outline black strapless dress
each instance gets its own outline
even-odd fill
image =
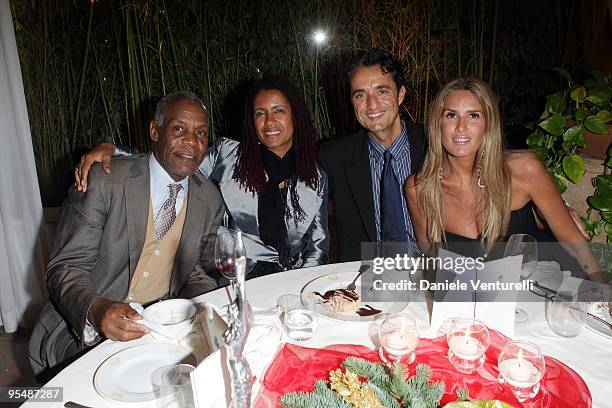
[[[585,273],[579,265],[575,258],[568,254],[555,238],[548,228],[539,229],[534,214],[535,206],[531,200],[521,208],[511,212],[507,233],[505,238],[497,243],[493,249],[487,255],[486,259],[491,260],[503,257],[507,240],[511,235],[518,234],[528,234],[534,236],[538,242],[543,244],[538,246],[538,260],[557,261],[561,266],[561,270],[570,270],[573,276],[582,277],[586,277]],[[447,243],[442,245],[446,249],[466,256],[475,257],[483,256],[485,252],[480,243],[480,236],[476,238],[471,238],[445,231]]]

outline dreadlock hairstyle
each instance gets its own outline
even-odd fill
[[[293,127],[294,131],[293,138],[293,147],[296,159],[296,178],[315,190],[318,186],[316,134],[309,111],[303,97],[291,82],[284,78],[272,76],[265,76],[253,84],[249,90],[246,98],[242,140],[238,148],[236,165],[233,178],[248,190],[258,195],[264,192],[266,184],[266,179],[260,151],[258,146],[259,142],[254,124],[253,114],[255,98],[261,90],[278,90],[285,96],[291,107]]]

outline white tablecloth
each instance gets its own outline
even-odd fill
[[[519,305],[530,312],[530,319],[524,323],[516,323],[514,339],[528,340],[540,345],[544,353],[561,361],[576,371],[586,382],[592,395],[594,407],[612,407],[612,340],[586,328],[576,338],[562,338],[554,334],[548,327],[544,317],[544,303],[522,303]],[[155,407],[156,403],[126,403],[110,402],[97,394],[93,385],[93,379],[96,369],[102,362],[115,353],[131,346],[156,341],[149,335],[140,339],[126,343],[106,341],[70,365],[46,385],[64,387],[64,401],[72,401],[91,407]],[[327,274],[357,271],[360,262],[336,264],[285,272],[248,281],[246,286],[247,296],[251,304],[258,307],[274,306],[279,295],[299,292],[304,285],[316,277]],[[341,322],[320,318],[315,338],[303,344],[309,347],[321,347],[334,344],[359,344],[374,348],[377,336],[372,323]],[[225,398],[229,385],[224,382],[221,367],[221,359],[217,353],[205,361],[207,381],[196,386],[203,388],[211,407],[225,407]],[[418,318],[422,337],[434,337],[435,333],[429,326],[429,315],[424,302],[411,302],[407,309]],[[221,289],[198,297],[194,300],[208,302],[219,306],[227,304],[228,300],[225,289]],[[40,407],[40,403],[25,403],[25,407]],[[263,373],[255,373],[260,379]],[[59,404],[46,406],[64,406]]]

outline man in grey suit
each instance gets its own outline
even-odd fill
[[[189,298],[214,289],[217,280],[206,272],[211,271],[215,237],[223,212],[222,200],[215,186],[196,171],[204,158],[208,142],[208,114],[200,99],[193,94],[181,92],[166,96],[156,105],[155,120],[150,123],[150,135],[153,142],[152,154],[120,159],[115,161],[112,174],[106,174],[99,165],[92,168],[90,176],[94,181],[86,193],[72,188],[63,204],[52,257],[47,270],[47,283],[50,299],[43,309],[31,335],[29,347],[30,361],[35,373],[52,373],[103,337],[114,340],[127,341],[141,337],[149,330],[137,323],[142,317],[128,305],[129,301],[146,304],[159,299],[176,297]]]

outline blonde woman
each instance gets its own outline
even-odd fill
[[[486,251],[490,251],[495,243],[513,234],[523,233],[541,237],[533,212],[536,208],[545,220],[554,236],[577,261],[590,279],[602,280],[601,268],[593,256],[585,239],[576,226],[546,169],[536,156],[526,151],[503,151],[500,116],[495,95],[488,83],[476,78],[461,78],[449,82],[436,96],[432,102],[428,116],[428,129],[429,149],[421,171],[408,179],[405,186],[408,205],[412,216],[417,241],[425,245],[444,242],[481,242]]]

